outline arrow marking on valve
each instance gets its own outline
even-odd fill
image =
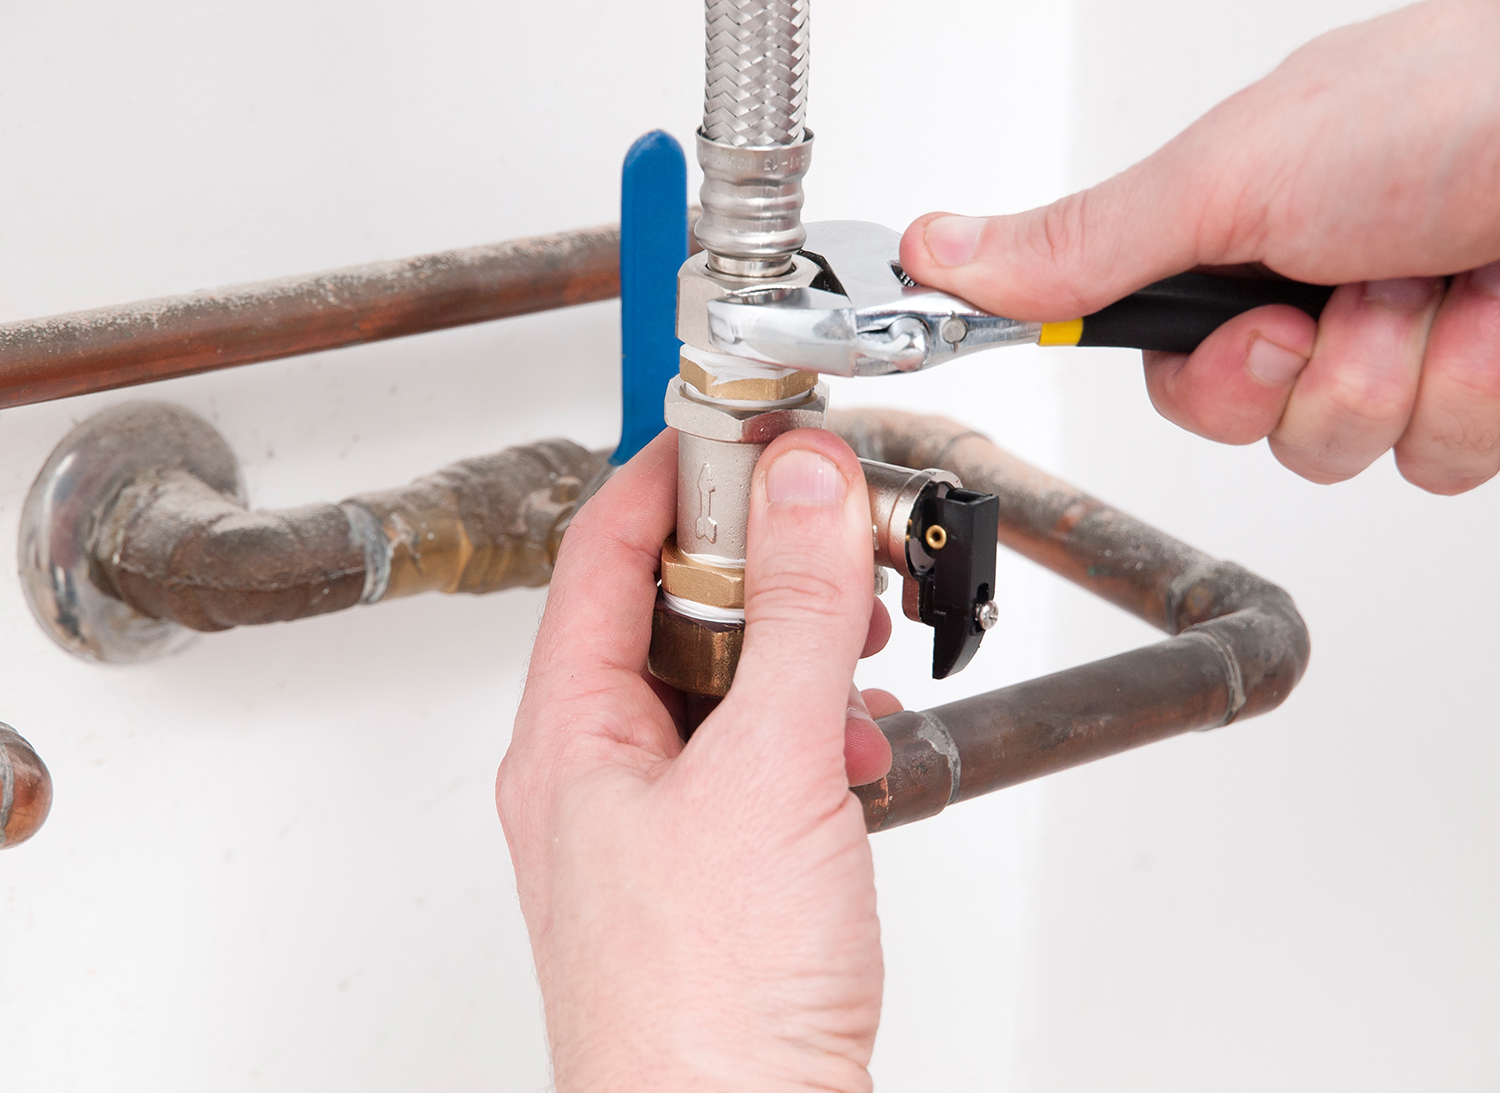
[[[704,462],[698,478],[699,507],[695,530],[698,537],[710,543],[716,543],[718,526],[711,516],[712,498],[715,488],[711,464]]]

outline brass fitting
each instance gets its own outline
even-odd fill
[[[726,378],[715,373],[712,368],[683,355],[680,359],[680,377],[705,397],[750,401],[779,402],[810,391],[818,384],[818,373],[791,369],[765,368],[766,375]]]
[[[742,624],[710,622],[681,615],[668,607],[663,599],[658,598],[654,613],[651,642],[648,657],[648,668],[654,676],[676,689],[690,694],[722,697],[728,694],[743,644],[744,628]]]
[[[744,609],[744,569],[713,566],[690,557],[680,550],[673,534],[665,543],[661,559],[661,587],[667,594],[714,607]]]
[[[562,537],[586,480],[602,462],[602,453],[591,454],[567,442],[545,441],[454,464],[402,488],[356,496],[343,504],[346,514],[367,524],[370,540],[383,549],[382,565],[367,566],[367,575],[384,576],[366,591],[365,603],[436,590],[447,593],[484,593],[508,587],[543,585],[549,580]]]

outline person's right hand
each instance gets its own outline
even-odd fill
[[[1268,436],[1277,459],[1306,478],[1325,483],[1351,478],[1393,446],[1402,475],[1422,488],[1451,495],[1472,488],[1500,472],[1500,4],[1493,0],[1435,0],[1317,38],[1260,81],[1221,104],[1152,156],[1111,180],[1040,210],[987,219],[931,214],[914,222],[902,241],[901,264],[915,278],[1012,318],[1055,322],[1086,315],[1152,282],[1197,267],[1259,264],[1292,279],[1340,285],[1318,323],[1291,307],[1260,308],[1224,324],[1191,355],[1147,354],[1147,382],[1153,403],[1171,421],[1211,439],[1244,445]]]

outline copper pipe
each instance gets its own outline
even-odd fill
[[[52,801],[52,782],[47,768],[28,742],[7,725],[0,724],[0,849],[13,847],[27,840],[41,827],[48,815]]]
[[[74,429],[37,482],[51,502],[25,510],[54,514],[47,555],[36,567],[44,577],[81,552],[89,559],[84,583],[143,617],[202,630],[291,619],[425,590],[482,592],[547,582],[568,517],[604,457],[564,441],[542,442],[455,465],[403,489],[275,513],[249,513],[241,499],[232,455],[206,422],[177,407],[140,402],[105,411]],[[955,473],[967,486],[999,496],[999,541],[1174,635],[1168,641],[920,713],[907,711],[881,720],[894,752],[894,767],[883,781],[859,790],[871,832],[937,814],[949,804],[1190,730],[1217,727],[1276,708],[1301,678],[1310,652],[1306,628],[1286,592],[1239,567],[1209,557],[1000,451],[987,438],[950,421],[891,411],[858,411],[832,415],[829,423],[866,459]],[[100,610],[88,597],[62,602],[55,593],[37,617],[67,648],[118,660],[72,640],[64,623]],[[64,566],[66,590],[79,586],[76,570]],[[129,473],[117,480],[104,465],[112,460]],[[119,620],[105,612],[94,621],[118,629]]]
[[[944,419],[891,411],[857,411],[830,415],[830,423],[863,457],[906,466],[940,468],[958,475],[967,487],[996,494],[1001,501],[1000,542],[1174,636],[1165,642],[919,713],[906,711],[881,720],[896,757],[888,778],[858,790],[871,832],[934,815],[950,804],[1188,731],[1213,728],[1276,708],[1304,673],[1311,649],[1305,625],[1285,591],[1232,563],[1218,561],[1105,504],[1002,451],[981,434]]]
[[[263,361],[609,299],[619,294],[619,228],[608,225],[590,228],[53,316],[0,324],[0,408],[29,404]],[[698,209],[689,210],[690,231]]]
[[[207,422],[179,406],[129,402],[84,421],[60,446],[67,451],[138,453],[149,439],[172,438],[170,446],[193,457],[162,455],[173,463],[138,471],[107,495],[100,510],[78,525],[88,527],[89,578],[97,589],[142,616],[204,632],[302,618],[423,591],[483,593],[513,587],[547,584],[563,530],[585,483],[600,469],[606,456],[563,440],[545,440],[457,463],[402,488],[359,495],[338,504],[322,503],[278,511],[251,512],[242,499],[232,455]],[[110,437],[112,448],[86,444],[95,434]]]

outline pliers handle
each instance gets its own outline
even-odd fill
[[[1293,306],[1318,319],[1334,288],[1287,280],[1254,279],[1186,272],[1150,285],[1089,316],[1069,322],[1044,324],[1038,341],[1045,345],[1110,346],[1191,354],[1215,329],[1238,315],[1262,306],[1277,304]]]
[[[1331,295],[1333,288],[1288,281],[1242,279],[1189,272],[1154,284],[1092,315],[1066,322],[1025,322],[994,315],[955,296],[914,282],[899,266],[899,233],[865,221],[809,223],[802,255],[822,270],[809,284],[759,284],[734,290],[708,303],[708,334],[715,351],[752,362],[841,375],[872,375],[921,370],[982,349],[1013,344],[1111,346],[1190,353],[1218,326],[1239,314],[1269,304],[1288,304],[1317,318]]]

